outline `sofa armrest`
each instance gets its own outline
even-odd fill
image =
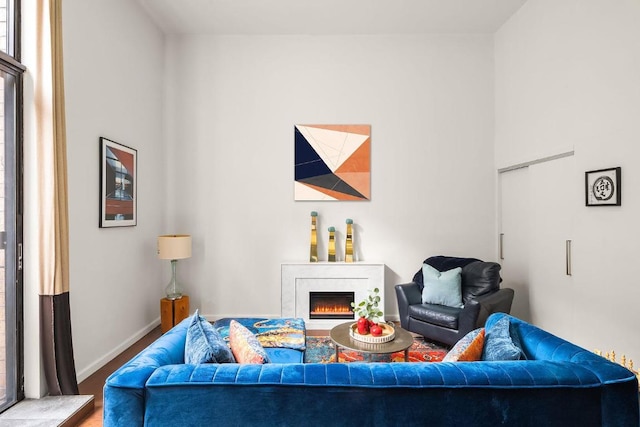
[[[191,318],[188,317],[165,334],[108,377],[104,386],[103,405],[103,421],[105,427],[128,425],[144,425],[145,397],[145,384],[156,369],[164,365],[179,364],[184,363],[184,354],[186,334]]]
[[[399,315],[402,328],[407,329],[409,320],[408,309],[409,305],[416,304],[420,304],[422,301],[422,296],[418,284],[414,282],[400,284],[395,286]]]

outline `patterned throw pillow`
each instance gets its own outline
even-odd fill
[[[476,361],[481,360],[483,350],[485,334],[485,328],[479,328],[470,332],[458,341],[442,360],[444,362],[469,361]]]
[[[198,310],[196,310],[188,327],[186,337],[184,358],[186,364],[217,363],[234,363],[235,360],[229,347],[212,325],[203,317],[199,315]]]
[[[261,364],[269,362],[268,357],[264,349],[259,342],[255,335],[244,326],[235,320],[231,320],[229,328],[229,343],[234,356],[237,362],[243,364]]]
[[[526,358],[521,348],[514,343],[510,329],[510,322],[508,317],[503,317],[494,324],[487,330],[484,344],[482,359],[488,361],[513,360],[518,360]],[[519,338],[515,341],[519,342]]]
[[[422,303],[443,305],[458,308],[462,308],[461,277],[461,268],[459,267],[443,272],[441,272],[427,264],[423,264],[423,273],[424,287],[422,291]]]

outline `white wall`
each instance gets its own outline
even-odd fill
[[[63,25],[67,119],[70,238],[70,284],[72,326],[76,368],[80,381],[115,356],[159,323],[159,300],[162,296],[168,272],[156,258],[156,236],[164,231],[165,172],[163,138],[164,37],[137,2],[126,0],[107,1],[65,0],[63,7]],[[99,139],[101,135],[138,150],[138,180],[137,227],[98,229],[99,175]]]
[[[425,258],[438,253],[491,259],[494,255],[493,51],[492,36],[182,36],[168,40],[167,131],[171,163],[168,191],[170,203],[168,222],[179,232],[192,233],[194,240],[193,258],[180,262],[179,271],[192,299],[192,307],[210,318],[247,315],[272,316],[280,315],[280,263],[308,260],[310,210],[319,211],[322,253],[326,259],[327,226],[336,226],[344,240],[345,218],[353,218],[362,260],[384,262],[388,265],[386,285],[388,315],[398,315],[393,285],[410,280]],[[370,202],[293,202],[293,148],[294,124],[372,124],[372,198]]]
[[[64,10],[70,193],[72,317],[77,370],[81,379],[157,323],[159,302],[169,271],[155,257],[155,235],[169,231],[194,234],[193,258],[179,262],[178,273],[192,298],[192,306],[209,317],[252,315],[277,316],[280,309],[280,262],[307,260],[310,210],[320,212],[321,254],[326,253],[326,227],[335,225],[344,239],[344,218],[354,218],[360,259],[387,263],[387,313],[397,314],[392,285],[410,279],[426,256],[440,254],[495,258],[495,168],[575,148],[576,192],[582,193],[581,174],[586,170],[618,165],[623,167],[623,206],[619,208],[574,208],[574,234],[575,309],[579,327],[571,339],[588,348],[612,348],[638,358],[640,345],[632,340],[639,319],[634,306],[640,292],[634,287],[631,267],[639,250],[638,202],[633,195],[640,179],[632,161],[639,155],[637,118],[640,112],[638,2],[530,0],[496,35],[494,47],[491,36],[187,36],[168,39],[165,52],[162,35],[133,1],[66,0]],[[372,125],[372,200],[368,202],[293,202],[293,125],[301,123],[363,123]],[[97,228],[98,136],[106,136],[139,149],[138,227],[102,230]]]
[[[637,360],[640,360],[640,342],[636,339],[640,313],[637,309],[640,290],[636,282],[635,263],[640,252],[640,228],[637,224],[640,213],[640,202],[637,196],[640,185],[640,172],[638,168],[640,129],[638,119],[640,113],[640,4],[636,1],[580,0],[529,0],[497,33],[495,38],[496,126],[496,163],[500,167],[563,151],[568,147],[575,149],[574,172],[571,198],[574,202],[570,214],[574,248],[572,290],[548,289],[548,299],[565,299],[555,313],[547,310],[545,316],[534,321],[551,330],[566,318],[567,310],[573,317],[574,327],[568,338],[589,349],[615,350]],[[622,207],[584,207],[584,171],[622,166]],[[560,217],[568,213],[557,211],[557,205],[549,204],[544,207]],[[529,270],[545,270],[549,265],[530,265]],[[545,284],[540,281],[528,286],[542,288]]]

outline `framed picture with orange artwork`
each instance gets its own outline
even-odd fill
[[[100,228],[131,226],[135,226],[137,222],[137,175],[137,150],[100,136],[100,217],[99,224]]]

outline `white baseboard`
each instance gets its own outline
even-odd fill
[[[138,331],[128,339],[112,350],[92,363],[88,366],[77,373],[77,379],[78,383],[83,381],[116,357],[154,329],[155,328],[160,325],[160,316],[153,321]]]

